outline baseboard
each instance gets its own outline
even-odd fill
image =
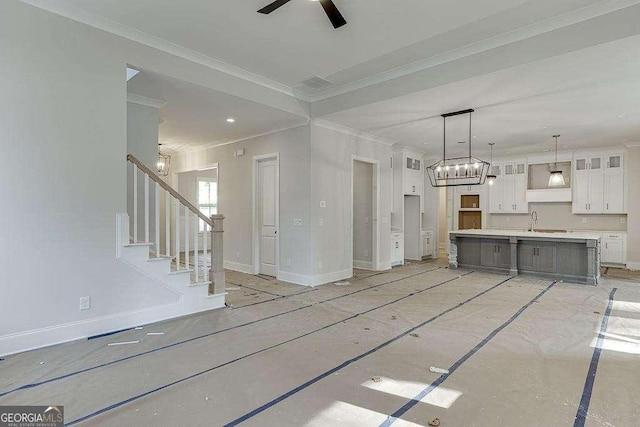
[[[226,269],[230,270],[244,273],[249,274],[254,274],[252,265],[245,264],[234,262],[228,261],[224,260],[226,261],[223,261],[223,267]]]
[[[281,281],[306,286],[310,286],[312,281],[312,277],[307,275],[303,275],[295,273],[284,271],[278,271],[277,279]]]
[[[219,294],[205,298],[208,302],[207,307],[195,309],[186,307],[183,297],[175,303],[167,304],[126,312],[120,313],[74,322],[13,334],[0,337],[0,356],[3,356],[82,339],[96,335],[133,328],[139,326],[171,319],[214,309],[225,307],[225,294]]]
[[[355,268],[367,270],[373,270],[373,264],[371,261],[367,261],[357,260],[353,259],[353,267]]]
[[[316,286],[349,278],[353,277],[353,269],[352,268],[344,270],[332,272],[319,275],[313,276],[310,284],[312,286]]]
[[[383,271],[392,269],[392,266],[390,261],[388,262],[383,262],[379,263],[377,271]]]
[[[640,262],[627,262],[626,264],[626,268],[632,270],[640,270]]]

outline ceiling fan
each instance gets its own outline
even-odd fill
[[[334,28],[338,28],[346,24],[347,22],[339,11],[335,5],[332,0],[319,0]],[[292,0],[276,0],[271,3],[258,11],[258,13],[269,14],[287,3]]]

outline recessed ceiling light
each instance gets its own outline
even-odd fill
[[[234,123],[235,121],[235,119],[230,117],[225,120],[229,123]]]
[[[546,129],[550,126],[546,125],[543,125],[542,124],[541,129]]]
[[[619,115],[616,117],[620,118],[624,118],[628,116],[626,115]]]
[[[628,142],[628,139],[624,139],[623,142]]]

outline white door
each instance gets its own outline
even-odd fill
[[[258,161],[257,203],[257,207],[259,238],[258,259],[259,265],[259,273],[272,276],[277,276],[277,237],[278,215],[278,166],[276,160]]]

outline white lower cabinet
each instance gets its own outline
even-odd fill
[[[425,230],[421,232],[422,257],[434,256],[434,251],[435,247],[434,240],[434,230]]]
[[[626,264],[626,233],[603,233],[601,244],[601,264],[605,265],[622,265]]]
[[[391,232],[391,266],[404,265],[404,234],[401,232]]]

